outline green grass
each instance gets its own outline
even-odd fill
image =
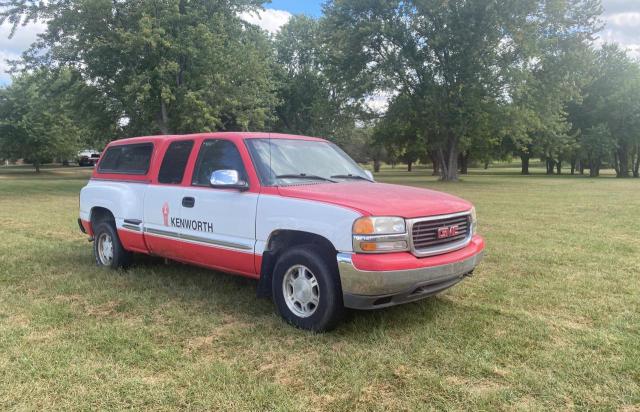
[[[487,256],[473,277],[439,296],[416,303],[374,312],[349,312],[346,321],[333,333],[318,335],[294,329],[280,321],[270,301],[255,299],[256,282],[183,265],[143,257],[127,272],[108,272],[94,267],[90,245],[77,229],[78,192],[89,174],[76,168],[46,169],[40,177],[25,168],[0,169],[0,410],[137,409],[250,410],[527,410],[566,409],[639,410],[640,399],[640,181],[578,177],[516,176],[517,169],[474,170],[458,184],[437,183],[424,169],[411,173],[386,168],[378,177],[382,181],[433,188],[459,195],[477,204],[481,232],[487,240]]]

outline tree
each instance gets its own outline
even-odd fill
[[[615,143],[608,128],[605,124],[598,124],[598,125],[591,127],[583,132],[581,140],[581,154],[583,158],[587,160],[590,171],[590,176],[595,177],[599,176],[601,167],[603,160],[608,159],[610,155],[615,149]]]
[[[486,113],[494,113],[509,100],[511,77],[522,69],[523,63],[536,57],[536,49],[528,43],[559,33],[575,37],[588,37],[595,31],[595,21],[600,10],[597,0],[557,0],[517,2],[492,1],[394,0],[334,0],[325,7],[325,31],[334,50],[332,56],[336,66],[340,67],[343,80],[354,85],[355,95],[391,89],[414,96],[422,115],[433,123],[428,126],[422,125],[424,131],[430,128],[429,140],[440,158],[443,180],[456,180],[458,155],[486,118]],[[548,13],[558,17],[550,23],[547,18]]]
[[[8,0],[0,10],[0,23],[7,19],[16,28],[22,23],[34,20],[45,20],[49,24],[46,32],[24,57],[24,66],[30,68],[42,66],[57,67],[72,67],[81,74],[86,83],[94,85],[117,106],[126,135],[181,132],[263,128],[276,101],[272,73],[272,49],[265,33],[240,19],[240,12],[255,10],[263,2],[259,0],[171,0],[164,2],[145,0],[135,2],[94,0],[75,1],[55,0],[44,2],[32,0]]]
[[[582,165],[586,164],[590,167],[592,176],[598,176],[602,161],[608,161],[615,169],[618,177],[638,176],[640,135],[637,131],[640,126],[640,64],[632,59],[616,45],[604,45],[601,49],[593,51],[593,58],[583,66],[588,68],[588,82],[582,86],[581,98],[571,102],[567,107],[568,118],[582,148],[578,152]],[[603,150],[609,151],[606,155]]]
[[[576,145],[576,135],[568,121],[567,104],[580,101],[582,88],[591,80],[591,64],[594,58],[591,50],[592,34],[600,28],[598,17],[602,10],[598,1],[557,1],[541,2],[541,13],[535,34],[528,43],[529,54],[536,57],[522,60],[522,70],[516,71],[510,86],[512,100],[510,104],[509,115],[511,119],[508,135],[517,155],[522,159],[522,174],[529,174],[529,159],[534,156],[540,156],[547,167],[547,174],[553,174],[555,169],[561,174],[563,161],[568,160],[575,165]]]
[[[355,118],[362,114],[358,106],[347,105],[347,98],[336,82],[332,81],[327,65],[326,51],[322,41],[319,21],[303,15],[293,16],[280,30],[275,37],[274,42],[276,53],[279,103],[276,108],[277,120],[276,129],[285,132],[306,135],[327,137],[347,144],[355,130]]]
[[[69,158],[74,156],[85,137],[83,128],[75,118],[74,103],[65,92],[69,87],[73,87],[74,75],[68,71],[54,73],[44,70],[40,70],[31,74],[27,74],[14,78],[12,85],[0,91],[0,157],[26,160],[34,165],[36,172],[40,172],[40,165],[55,158]]]
[[[629,57],[626,52],[615,45],[604,45],[601,50],[596,52],[596,77],[585,89],[585,97],[582,105],[577,108],[584,111],[579,117],[583,123],[583,130],[591,129],[592,135],[597,130],[602,131],[601,125],[605,125],[615,143],[615,147],[612,151],[612,161],[618,177],[630,177],[630,171],[636,172],[638,162],[637,156],[640,139],[640,98],[640,65]]]
[[[375,141],[384,146],[388,155],[387,157],[397,158],[407,164],[407,170],[412,171],[413,164],[426,156],[427,145],[423,132],[417,125],[419,121],[411,96],[404,94],[400,94],[392,99],[384,117],[375,125],[374,132],[374,137]]]

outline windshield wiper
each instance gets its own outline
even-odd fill
[[[335,175],[331,176],[331,178],[344,179],[351,179],[364,180],[369,182],[373,182],[373,181],[369,179],[362,176],[349,174],[345,174],[343,175]]]
[[[298,179],[319,180],[326,181],[334,183],[338,183],[335,180],[316,175],[310,174],[301,173],[299,174],[291,174],[277,175],[276,178],[281,179]]]

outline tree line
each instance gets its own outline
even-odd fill
[[[523,175],[528,173],[530,159],[542,159],[549,174],[562,172],[563,168],[597,177],[602,167],[613,167],[619,177],[638,176],[640,161],[640,64],[615,43],[594,47],[595,36],[602,28],[600,0],[331,0],[325,3],[322,18],[295,16],[273,36],[241,19],[242,14],[258,12],[263,0],[49,0],[10,0],[0,3],[0,23],[12,23],[15,31],[31,21],[47,21],[47,29],[13,66],[13,83],[0,90],[0,158],[29,158],[36,166],[46,159],[68,156],[81,147],[101,147],[107,142],[119,137],[229,130],[259,130],[321,136],[337,142],[359,161],[379,163],[429,163],[443,180],[454,180],[474,162],[487,165],[492,161],[520,157]],[[382,110],[373,108],[371,100],[385,100]]]

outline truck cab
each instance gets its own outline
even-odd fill
[[[294,326],[315,331],[329,330],[339,323],[345,308],[376,309],[413,301],[434,295],[456,284],[471,274],[483,255],[484,241],[476,232],[476,211],[469,202],[440,192],[403,186],[378,183],[335,144],[319,138],[268,133],[237,133],[231,132],[172,136],[153,136],[118,140],[110,143],[104,151],[88,183],[80,192],[79,228],[93,240],[96,265],[115,269],[128,266],[134,253],[148,254],[255,279],[258,283],[258,295],[272,297],[281,316]]]

